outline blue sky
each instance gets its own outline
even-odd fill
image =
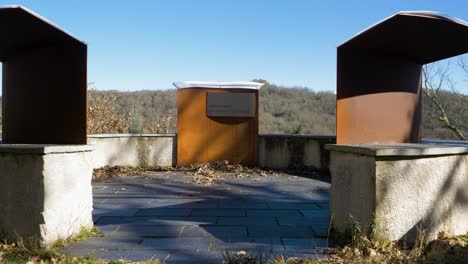
[[[123,91],[161,89],[172,88],[172,81],[197,80],[247,80],[261,78],[277,84],[289,86],[306,86],[316,90],[336,90],[336,47],[363,29],[401,10],[428,10],[441,12],[468,21],[468,0],[441,1],[427,0],[362,0],[358,1],[272,0],[138,0],[131,1],[107,0],[86,1],[82,0],[49,0],[13,1],[0,0],[0,4],[20,4],[43,16],[88,44],[88,78],[99,89],[114,89]]]

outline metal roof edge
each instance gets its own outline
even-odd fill
[[[264,83],[244,81],[220,82],[222,81],[186,81],[184,82],[173,82],[172,84],[178,89],[194,88],[223,89],[246,89],[259,90],[264,84]]]
[[[0,9],[20,9],[26,12],[40,20],[54,28],[62,32],[77,41],[87,46],[86,42],[76,37],[72,34],[65,30],[61,28],[49,20],[35,12],[21,5],[2,5],[1,4]]]
[[[433,11],[427,11],[422,10],[418,11],[400,11],[377,22],[368,27],[354,35],[350,38],[339,45],[336,47],[339,48],[366,32],[371,29],[383,23],[388,20],[392,19],[392,18],[400,15],[413,16],[418,16],[436,19],[440,19],[456,23],[468,27],[468,23],[463,20],[459,19],[458,18],[449,16],[439,12]]]

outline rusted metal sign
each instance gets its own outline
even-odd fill
[[[255,117],[255,93],[207,93],[207,116],[212,117]]]
[[[233,163],[237,163],[249,165],[257,165],[258,161],[258,90],[253,89],[225,88],[210,88],[185,88],[177,90],[178,117],[177,122],[177,166],[185,166],[191,164],[228,160]],[[252,103],[252,113],[245,110],[247,102]],[[221,116],[208,116],[207,111],[207,105],[213,113]],[[248,112],[251,117],[245,117],[245,112]]]

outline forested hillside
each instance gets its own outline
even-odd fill
[[[260,90],[260,106],[259,110],[260,120],[260,133],[298,133],[331,134],[335,134],[335,95],[330,92],[314,92],[306,88],[286,88],[266,83],[264,87]],[[115,110],[121,114],[122,119],[128,119],[128,131],[149,133],[154,132],[159,133],[176,132],[176,90],[167,90],[165,91],[144,91],[119,93],[113,92],[93,92],[94,96],[101,94],[106,94],[110,97],[116,94],[115,105]],[[116,130],[125,130],[124,126]]]
[[[148,133],[167,133],[176,131],[176,90],[164,90],[129,92],[103,91],[91,90],[89,96],[89,106],[94,110],[89,112],[89,118],[93,124],[90,133],[115,133],[119,132]],[[260,133],[291,133],[314,134],[335,134],[335,95],[330,92],[315,92],[306,88],[286,88],[267,83],[260,91]],[[441,91],[439,96],[447,114],[453,123],[467,135],[468,131],[468,105],[455,94],[447,91]],[[432,102],[424,95],[423,108],[423,138],[457,139],[454,133],[437,120],[430,116],[438,117],[437,110]]]

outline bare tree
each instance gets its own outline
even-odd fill
[[[446,107],[440,97],[440,92],[444,90],[450,90],[456,94],[456,98],[461,102],[450,102],[453,103],[461,103],[465,105],[465,112],[468,108],[468,97],[460,92],[456,88],[456,82],[454,82],[450,74],[451,63],[450,61],[446,63],[427,64],[423,68],[424,88],[423,90],[424,94],[428,97],[435,107],[435,109],[428,114],[434,119],[440,121],[443,125],[454,133],[460,140],[467,140],[465,133],[461,128],[461,123],[467,120],[457,120],[455,116],[451,116],[446,110]],[[460,60],[459,66],[466,72],[468,73],[468,66],[465,60]]]
[[[98,92],[95,87],[93,82],[88,85],[88,134],[111,133],[123,133],[128,131],[129,127],[129,122],[131,118],[131,113],[128,112],[123,114],[117,111],[116,110],[116,101],[119,94],[117,91]]]
[[[468,60],[466,56],[463,56],[459,58],[458,63],[459,66],[462,70],[467,78],[468,78]],[[467,104],[468,104],[468,95],[460,93],[458,90],[454,89],[453,88],[455,88],[455,86],[452,86],[452,87],[452,91],[462,100]],[[464,81],[468,83],[468,79]]]

